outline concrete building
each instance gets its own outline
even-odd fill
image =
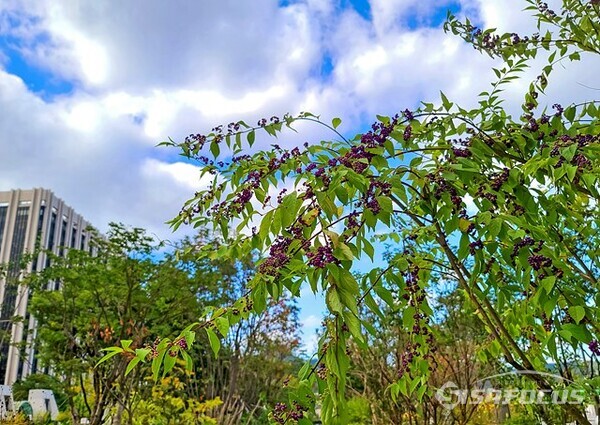
[[[34,343],[37,321],[26,312],[30,291],[26,286],[19,284],[22,273],[40,270],[48,266],[49,260],[43,252],[22,271],[18,264],[24,253],[33,253],[39,240],[39,246],[61,256],[70,248],[89,249],[89,223],[49,190],[41,189],[15,190],[0,192],[0,264],[8,265],[0,276],[0,377],[6,385],[11,385],[17,380],[38,371]],[[48,289],[59,289],[59,282],[48,282]]]

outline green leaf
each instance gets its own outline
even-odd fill
[[[364,339],[362,333],[361,323],[359,318],[352,312],[348,312],[347,314],[344,314],[344,321],[353,337],[360,342],[364,342]]]
[[[125,351],[122,348],[118,347],[109,347],[111,348],[103,349],[103,351],[108,351],[108,353],[103,356],[96,364],[96,367],[102,363],[103,363],[116,355],[121,353]]]
[[[195,340],[196,333],[192,331],[187,331],[183,333],[187,346],[190,347],[192,346]]]
[[[158,350],[158,352],[157,356],[153,358],[151,368],[154,382],[157,382],[162,364],[165,357],[166,351],[167,350],[163,348],[162,350]]]
[[[182,356],[186,363],[186,370],[189,371],[193,371],[193,360],[191,356],[185,351],[181,351]]]
[[[312,365],[311,360],[310,360],[306,362],[305,362],[301,369],[299,371],[297,375],[299,380],[303,380],[306,379],[307,376]]]
[[[265,281],[260,281],[257,285],[252,292],[252,299],[254,303],[254,308],[253,306],[255,312],[259,313],[263,312],[266,308],[267,298],[267,290]]]
[[[176,361],[176,356],[170,354],[166,354],[164,358],[164,367],[163,376],[165,376],[172,370],[175,365]]]
[[[454,103],[450,102],[443,92],[440,91],[440,93],[442,101],[443,106],[446,111],[448,111],[452,108],[453,104]]]
[[[340,125],[342,121],[341,119],[336,117],[337,118],[333,118],[332,123],[333,128],[336,129]]]
[[[121,346],[122,346],[124,351],[131,352],[132,350],[130,349],[131,343],[132,345],[132,340],[121,340]]]
[[[229,331],[230,326],[228,318],[223,316],[222,316],[215,318],[215,324],[220,333],[225,337],[226,337]]]
[[[564,109],[564,116],[569,122],[573,122],[576,113],[576,109],[574,106],[570,106]]]
[[[349,246],[341,242],[340,242],[337,247],[334,251],[334,256],[339,259],[342,260],[353,260],[354,256]]]
[[[151,349],[147,348],[139,348],[135,350],[135,353],[136,357],[139,357],[141,361],[145,361],[146,358],[151,351]]]
[[[543,287],[548,295],[549,294],[550,294],[556,282],[556,276],[549,276],[545,278],[541,281],[542,288]]]
[[[218,355],[219,349],[220,351],[221,344],[220,340],[212,329],[206,327],[206,331],[209,339],[209,343],[214,354],[216,359]]]
[[[591,334],[583,324],[574,324],[565,324],[561,326],[560,335],[564,337],[567,340],[572,342],[574,337],[578,342],[589,343],[593,339]]]
[[[572,306],[568,308],[569,315],[574,319],[576,323],[580,323],[583,318],[584,318],[585,314],[585,308],[582,306]]]
[[[220,153],[220,149],[219,145],[216,141],[212,141],[210,144],[210,152],[212,153],[214,158],[216,158],[218,157]]]
[[[253,130],[247,134],[247,140],[250,147],[254,144],[255,140],[255,131]]]
[[[493,218],[495,219],[491,220],[488,226],[488,234],[490,238],[491,239],[495,239],[493,238],[497,237],[500,232],[502,226],[503,220],[500,218]]]
[[[333,288],[329,288],[326,297],[326,301],[327,305],[331,311],[341,314],[343,310],[343,306],[341,301],[337,290]]]
[[[125,375],[126,377],[141,360],[141,358],[139,357],[136,357],[132,358],[127,367],[125,371]]]

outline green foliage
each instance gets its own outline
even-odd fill
[[[132,424],[137,425],[153,425],[174,424],[217,425],[216,421],[208,415],[211,410],[221,405],[222,401],[218,399],[204,401],[200,400],[190,399],[185,396],[178,396],[177,392],[182,392],[184,384],[176,377],[162,378],[159,384],[152,388],[151,397],[140,401],[133,418]]]
[[[538,420],[530,416],[524,415],[520,415],[509,418],[505,421],[503,425],[536,425],[540,422]]]
[[[53,257],[50,267],[28,278],[28,283],[35,289],[29,308],[39,322],[39,329],[36,349],[40,362],[64,377],[63,385],[71,411],[81,417],[89,417],[92,424],[101,423],[110,409],[121,404],[125,412],[135,407],[135,395],[144,388],[143,378],[146,372],[133,366],[151,355],[154,342],[164,348],[172,341],[171,351],[185,352],[184,344],[193,344],[193,333],[189,332],[178,340],[176,332],[200,316],[210,292],[206,288],[215,286],[216,278],[226,279],[225,271],[212,268],[205,274],[201,263],[184,266],[179,258],[169,254],[156,260],[158,247],[142,229],[132,229],[113,223],[106,237],[94,238],[95,253],[69,249],[65,257]],[[111,363],[100,361],[106,352],[113,359]],[[56,281],[60,283],[60,290],[46,290],[50,285],[53,289]]]
[[[372,423],[371,415],[371,411],[369,403],[365,398],[359,397],[353,397],[348,400],[347,409],[348,407],[349,425],[368,425]]]
[[[29,425],[30,421],[23,414],[19,413],[19,414],[13,416],[5,419],[0,419],[0,424],[5,425]]]
[[[214,353],[219,351],[218,333],[253,312],[261,314],[269,303],[287,292],[297,296],[304,285],[324,294],[329,313],[319,345],[317,363],[290,392],[290,403],[272,414],[275,420],[295,420],[314,409],[314,400],[304,391],[318,389],[322,420],[327,424],[348,423],[346,396],[350,343],[364,348],[366,340],[377,332],[362,313],[399,318],[406,336],[404,357],[408,359],[397,380],[388,387],[393,402],[402,397],[422,401],[426,396],[434,368],[430,367],[435,345],[433,320],[438,312],[430,302],[434,282],[447,278],[458,283],[466,309],[474,312],[484,325],[486,336],[480,358],[502,360],[508,368],[550,373],[548,362],[561,363],[558,347],[573,355],[598,351],[598,312],[600,265],[598,258],[600,148],[598,101],[592,99],[582,104],[546,106],[540,103],[555,64],[585,59],[585,55],[600,53],[598,2],[564,2],[562,10],[554,11],[532,0],[527,2],[537,18],[541,34],[526,37],[479,29],[450,15],[445,28],[503,63],[490,90],[479,94],[479,107],[465,110],[441,93],[441,106],[425,102],[419,109],[391,117],[380,116],[370,131],[347,140],[339,131],[340,119],[328,124],[308,112],[260,121],[255,128],[241,122],[215,128],[211,134],[192,136],[176,145],[186,157],[200,161],[203,174],[215,175],[212,186],[195,194],[184,206],[180,215],[171,222],[174,228],[184,224],[219,229],[227,242],[216,250],[208,248],[194,253],[200,258],[238,259],[261,254],[257,273],[249,278],[248,291],[230,306],[207,310],[201,321],[186,331],[205,329]],[[330,129],[334,139],[287,150],[275,145],[273,150],[256,152],[249,150],[258,135],[278,136],[299,121],[315,122]],[[512,117],[503,108],[502,91],[542,54],[547,59],[524,95],[521,117]],[[375,244],[392,243],[402,247],[359,280],[351,272],[357,261],[374,258]],[[539,373],[530,375],[538,389],[551,390],[556,385]],[[238,155],[223,167],[204,159],[207,148],[214,157]],[[577,406],[563,406],[580,423],[588,423]],[[169,369],[170,357],[162,354],[172,348],[162,347],[158,368]],[[275,201],[267,194],[280,192]]]

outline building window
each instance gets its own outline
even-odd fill
[[[64,256],[65,250],[64,252],[66,238],[67,228],[67,219],[64,215],[62,221],[61,233],[59,249],[59,254],[60,256]]]
[[[53,209],[51,217],[50,227],[49,231],[48,242],[47,246],[48,250],[52,251],[54,247],[55,236],[57,213],[55,209]]]
[[[77,232],[77,226],[73,226],[71,236],[71,242],[70,247],[72,248],[76,248]]]
[[[6,332],[10,330],[12,323],[12,318],[15,313],[15,307],[19,283],[20,267],[20,261],[24,250],[29,214],[29,206],[18,206],[9,257],[9,264],[8,271],[5,282],[5,290],[0,317],[0,329]],[[10,341],[3,341],[0,350],[0,373],[5,373],[6,369],[7,358]]]
[[[46,206],[42,204],[40,208],[40,210],[38,220],[36,238],[36,246],[40,246],[41,244],[41,240],[45,210]],[[38,256],[33,262],[33,271],[37,271],[37,265],[39,258]]]
[[[0,257],[2,253],[2,244],[4,232],[4,229],[6,221],[8,210],[8,205],[0,205]]]
[[[55,237],[56,226],[57,216],[57,212],[55,208],[52,208],[52,212],[50,222],[49,232],[48,237],[47,248],[49,252],[53,252]],[[49,254],[46,257],[46,263],[45,267],[49,267],[51,260]]]

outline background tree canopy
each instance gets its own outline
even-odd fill
[[[296,297],[304,286],[325,294],[328,314],[314,362],[307,362],[298,375],[298,383],[290,387],[288,403],[277,405],[270,418],[277,423],[309,423],[307,412],[314,412],[316,400],[324,423],[345,423],[349,420],[346,399],[353,347],[367,350],[380,331],[369,317],[395,321],[402,331],[402,353],[398,356],[395,376],[384,392],[394,401],[402,397],[421,401],[432,396],[438,343],[448,331],[438,327],[435,282],[444,280],[458,284],[461,305],[481,321],[484,337],[477,352],[481,362],[497,361],[516,371],[551,372],[569,356],[586,361],[600,355],[598,317],[598,216],[600,135],[598,102],[591,98],[583,104],[559,105],[543,97],[554,67],[600,54],[600,6],[597,1],[564,1],[561,9],[552,10],[544,3],[527,0],[527,10],[535,14],[540,32],[535,34],[498,34],[492,29],[480,29],[449,16],[446,29],[472,44],[474,48],[502,61],[491,89],[478,95],[479,107],[465,110],[441,93],[441,105],[425,103],[417,110],[406,110],[392,117],[380,116],[370,130],[349,139],[337,131],[341,119],[326,123],[309,112],[261,120],[253,127],[242,121],[214,128],[210,134],[193,134],[180,143],[166,142],[202,165],[203,172],[215,175],[211,187],[195,194],[171,223],[175,228],[183,224],[219,229],[228,241],[217,250],[207,246],[194,253],[200,258],[236,260],[261,253],[256,273],[249,276],[243,295],[229,306],[214,309],[175,338],[134,354],[133,364],[151,359],[154,373],[172,368],[171,353],[187,358],[187,346],[177,341],[192,341],[197,330],[204,330],[215,353],[220,350],[219,334],[227,336],[229,327],[251,312],[261,314],[271,302],[289,293]],[[333,140],[253,153],[251,146],[263,134],[280,138],[299,121],[311,121],[330,128]],[[502,90],[529,66],[536,66],[537,77],[524,94],[520,115],[513,116],[503,108]],[[357,260],[373,257],[383,241],[398,248],[376,267],[359,277],[354,274]],[[540,373],[528,376],[537,389],[554,392],[558,385]],[[588,424],[580,406],[565,404],[566,414],[580,423]],[[596,380],[583,375],[577,384],[591,390]]]
[[[112,224],[106,237],[95,236],[93,252],[69,250],[65,257],[53,256],[50,266],[27,279],[34,292],[30,309],[40,326],[35,341],[38,361],[43,370],[61,378],[54,379],[46,375],[33,375],[15,385],[15,397],[27,400],[27,390],[34,388],[52,389],[56,393],[61,408],[68,412],[74,424],[85,416],[93,424],[104,424],[109,417],[112,423],[143,424],[167,423],[232,424],[266,417],[268,411],[283,394],[283,381],[297,369],[298,327],[296,305],[285,297],[271,304],[249,321],[230,322],[231,331],[222,342],[221,356],[215,360],[206,335],[198,336],[200,344],[185,346],[186,340],[178,339],[174,349],[187,349],[196,362],[185,371],[186,364],[176,362],[176,356],[169,354],[171,374],[153,387],[148,368],[128,368],[133,355],[115,357],[114,362],[97,364],[107,349],[117,344],[133,352],[144,353],[149,340],[158,346],[169,337],[174,338],[182,328],[202,315],[204,310],[230,304],[244,293],[246,280],[254,273],[251,258],[209,260],[193,255],[198,246],[216,248],[220,243],[218,238],[209,237],[205,232],[179,243],[174,253],[161,253],[162,246],[157,244],[141,229]]]

